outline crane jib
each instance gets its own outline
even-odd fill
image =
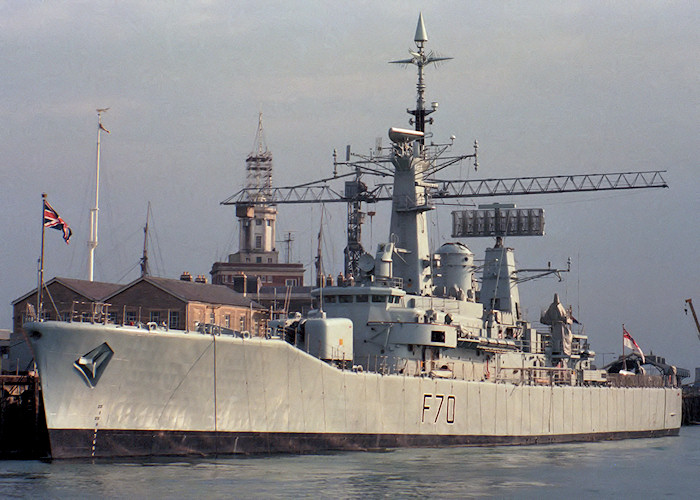
[[[502,178],[471,180],[429,180],[438,187],[429,189],[429,195],[434,199],[485,197],[542,194],[657,188],[669,188],[663,176],[666,170],[633,172],[526,177]],[[243,189],[222,202],[223,205],[272,203],[277,204],[291,204],[348,202],[353,200],[343,195],[342,189],[333,189],[325,179],[323,184],[316,185],[309,183],[299,186],[280,187],[272,188],[265,201],[258,201],[255,190]],[[392,200],[393,188],[392,184],[378,184],[361,194],[363,201],[374,202]]]

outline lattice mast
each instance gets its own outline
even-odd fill
[[[246,173],[246,182],[245,191],[250,195],[236,205],[236,215],[239,220],[240,229],[239,236],[239,251],[228,259],[232,261],[258,263],[278,263],[278,253],[275,247],[275,234],[277,210],[272,198],[272,184],[273,162],[272,155],[265,142],[262,115],[260,112],[257,131],[252,151],[248,156],[245,163]]]
[[[262,118],[262,113],[260,113],[258,126],[253,149],[246,160],[246,188],[256,193],[256,199],[253,201],[265,201],[270,199],[272,184],[272,172],[273,168],[272,159],[272,154],[267,148],[264,137],[264,132]]]

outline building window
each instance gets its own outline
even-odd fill
[[[115,312],[109,312],[108,315],[108,322],[114,324],[117,322],[117,313]]]
[[[285,285],[288,286],[296,286],[297,284],[297,279],[286,279],[285,281]]]
[[[338,298],[340,303],[350,303],[353,301],[353,297],[350,295],[339,295]]]
[[[135,324],[137,320],[135,311],[126,311],[124,320],[126,324],[130,325],[134,325]]]
[[[267,225],[268,227],[271,226],[271,220],[267,220],[266,223],[267,221]]]
[[[260,263],[262,262],[262,258],[260,257],[256,257],[256,263]]]
[[[260,219],[256,219],[256,225],[262,225],[262,222],[264,222]]]
[[[367,296],[369,295],[357,295],[356,298],[356,302],[368,302],[369,297]]]
[[[179,311],[170,311],[169,318],[169,328],[174,329],[179,329],[181,328],[180,323],[180,315]]]
[[[161,319],[161,316],[160,311],[151,311],[150,314],[150,322],[153,322],[160,323]]]
[[[262,237],[261,235],[257,235],[255,238],[255,245],[256,249],[261,249],[262,247]]]
[[[268,258],[268,263],[272,263],[272,258]]]
[[[216,321],[215,316],[215,312],[211,312],[210,315],[210,324],[215,324]]]
[[[230,328],[230,319],[231,319],[229,314],[226,314],[224,320],[224,325],[226,328]]]
[[[240,328],[239,326],[240,330],[241,331],[245,330],[245,317],[243,316],[241,316],[239,322]]]

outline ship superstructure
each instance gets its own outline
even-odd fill
[[[325,318],[350,318],[354,327],[353,355],[356,365],[370,371],[371,360],[381,358],[385,364],[402,372],[483,380],[491,365],[497,365],[502,373],[508,370],[533,373],[543,368],[589,370],[594,357],[585,335],[577,335],[577,352],[552,350],[552,346],[571,345],[571,318],[566,314],[549,322],[553,326],[551,333],[538,332],[522,317],[514,250],[504,244],[505,235],[544,234],[543,211],[537,211],[537,231],[532,232],[532,221],[528,218],[525,230],[517,225],[522,215],[513,205],[489,205],[469,216],[482,226],[493,219],[495,246],[487,248],[479,288],[475,274],[474,255],[464,243],[446,243],[434,254],[430,253],[427,213],[435,208],[429,190],[436,185],[427,177],[435,172],[439,157],[447,148],[425,140],[425,126],[434,120],[426,117],[438,109],[436,102],[426,110],[424,68],[432,63],[449,59],[426,52],[427,34],[421,14],[418,21],[411,58],[391,62],[415,65],[418,70],[416,107],[408,112],[415,129],[390,128],[388,134],[391,145],[388,157],[372,159],[390,164],[393,178],[389,238],[378,246],[375,256],[363,253],[358,260],[356,275],[348,275],[338,286],[319,289],[311,293],[318,299],[319,309],[309,314]],[[305,339],[304,318],[272,323],[287,332],[287,339],[300,333],[305,343],[317,341]],[[339,347],[338,356],[347,356],[347,347]]]

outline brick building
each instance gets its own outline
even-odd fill
[[[56,277],[45,283],[42,318],[49,320],[108,322],[118,324],[132,324],[154,322],[167,325],[171,329],[195,330],[198,324],[213,324],[238,331],[247,331],[253,334],[264,334],[267,320],[266,311],[251,298],[238,293],[228,287],[198,282],[146,276],[125,285]],[[37,293],[36,289],[12,302],[14,335],[19,339],[23,339],[22,324],[35,315]]]
[[[44,284],[43,303],[43,319],[52,320],[77,321],[90,321],[94,314],[101,312],[97,306],[105,297],[119,290],[125,285],[58,277],[54,277]],[[13,332],[21,332],[22,324],[35,315],[37,300],[37,289],[34,289],[11,303],[13,310]]]
[[[165,323],[169,328],[176,329],[196,330],[198,324],[212,324],[238,331],[247,331],[254,335],[261,335],[265,333],[267,318],[265,310],[253,300],[225,286],[192,281],[186,278],[190,276],[186,272],[181,280],[153,277],[142,277],[104,298],[110,305],[110,313],[114,322],[130,324],[153,322],[160,324]]]

